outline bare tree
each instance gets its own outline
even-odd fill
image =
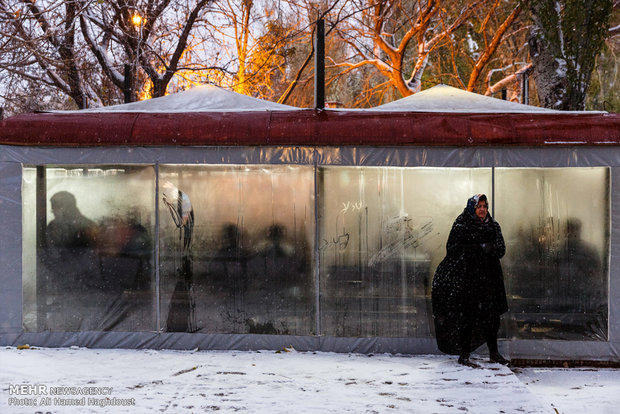
[[[483,0],[475,0],[461,5],[456,2],[448,6],[436,0],[405,2],[396,0],[381,0],[374,2],[371,0],[357,5],[362,13],[338,30],[341,39],[348,44],[355,54],[355,59],[336,63],[347,72],[371,64],[398,89],[402,96],[407,96],[420,90],[422,77],[429,62],[429,55],[458,28],[466,22],[476,8],[481,4]]]
[[[78,108],[85,108],[90,102],[101,103],[97,92],[90,87],[85,71],[89,69],[89,62],[85,59],[83,51],[79,44],[79,32],[76,22],[82,10],[78,1],[47,2],[39,4],[34,1],[0,0],[0,14],[2,18],[0,25],[0,35],[4,39],[0,55],[0,71],[7,73],[14,82],[38,82],[61,91],[72,98]]]
[[[186,71],[214,70],[225,71],[225,67],[213,67],[207,63],[213,58],[208,49],[199,46],[210,36],[204,16],[209,12],[208,6],[214,0],[121,0],[109,1],[87,0],[0,0],[0,34],[3,40],[0,44],[0,76],[13,84],[3,92],[30,83],[36,83],[69,96],[78,108],[136,100],[142,93],[142,97],[163,96],[174,76]],[[202,49],[197,53],[190,53],[193,48]]]
[[[23,101],[12,105],[20,110],[42,109],[42,101],[26,97],[36,89],[44,91],[48,106],[81,108],[159,96],[200,83],[215,83],[249,95],[305,107],[312,102],[313,58],[313,29],[317,18],[326,20],[327,97],[350,106],[371,106],[411,94],[439,82],[490,95],[507,87],[514,101],[522,95],[522,77],[531,72],[544,105],[568,108],[563,102],[581,101],[590,82],[591,62],[601,38],[613,36],[620,32],[615,19],[609,28],[604,13],[619,7],[618,0],[351,0],[0,0],[0,96]],[[531,15],[534,24],[528,50],[527,43]],[[611,47],[608,59],[614,59],[616,48]],[[603,82],[603,73],[598,71],[597,82]]]
[[[134,85],[141,80],[139,70],[141,69],[150,82],[151,90],[149,95],[153,97],[163,96],[173,76],[179,71],[185,68],[182,64],[182,57],[193,44],[192,32],[197,24],[203,22],[203,15],[212,0],[202,0],[173,2],[169,0],[117,0],[113,2],[95,2],[80,15],[81,30],[88,46],[106,75],[117,87],[125,92],[129,89],[135,90]],[[135,100],[135,93],[127,95],[131,100]],[[192,67],[197,70],[200,65]],[[200,68],[208,68],[205,64]],[[123,67],[122,73],[118,67]]]
[[[220,1],[212,14],[215,18],[212,23],[213,31],[219,35],[223,51],[234,64],[232,64],[225,83],[236,92],[264,99],[275,99],[282,87],[282,81],[286,75],[286,59],[296,46],[296,29],[298,22],[292,18],[291,9],[287,7],[288,15],[282,10],[281,5],[262,1],[244,0],[239,2],[227,0]]]
[[[491,67],[506,66],[505,60],[516,60],[504,50],[498,58],[498,50],[502,49],[505,37],[512,34],[511,30],[521,11],[519,4],[495,0],[464,0],[456,1],[428,0],[356,0],[348,3],[349,10],[337,13],[340,20],[331,24],[342,45],[346,45],[348,51],[344,52],[342,47],[334,49],[341,54],[337,59],[331,50],[328,56],[332,63],[332,68],[339,68],[338,76],[349,76],[364,69],[364,104],[374,104],[394,98],[385,96],[392,87],[401,96],[408,96],[421,90],[424,82],[431,83],[446,82],[446,78],[453,80],[448,82],[471,91],[484,89],[482,80]],[[367,72],[369,67],[374,68],[376,76]],[[373,94],[380,99],[369,99]]]
[[[306,29],[305,34],[299,37],[305,41],[307,45],[307,51],[305,57],[298,67],[288,85],[278,100],[279,103],[285,103],[293,93],[302,80],[302,76],[312,61],[315,51],[315,37],[316,21],[325,19],[330,16],[329,26],[324,34],[328,38],[331,33],[343,19],[342,14],[346,9],[342,6],[338,8],[340,1],[336,0],[331,5],[326,2],[320,4],[316,4],[312,2],[307,3],[303,6],[297,3],[298,10],[303,9],[308,22]],[[302,82],[307,85],[309,78],[307,78]]]
[[[494,93],[496,86],[508,87],[511,92],[511,99],[518,99],[521,94],[520,87],[508,79],[516,80],[517,74],[527,63],[527,53],[524,47],[526,31],[526,27],[519,3],[494,0],[485,2],[478,7],[467,21],[431,56],[428,73],[425,77],[427,84],[442,82],[474,92],[489,94]]]
[[[483,35],[484,45],[481,51],[475,60],[469,79],[467,86],[467,91],[474,91],[480,76],[485,68],[488,64],[500,45],[503,37],[521,12],[521,6],[517,5],[511,12],[492,33],[492,37],[490,37],[490,21],[500,2],[496,1],[489,10],[481,24],[479,31]]]
[[[615,19],[617,20],[613,22],[614,26],[609,28],[609,38],[611,38],[620,35],[620,23],[617,18]],[[616,17],[617,17],[619,13],[620,9],[620,0],[614,0],[613,2],[613,6],[612,10]]]
[[[596,66],[592,76],[591,82],[586,101],[586,108],[605,110],[616,113],[620,112],[620,0],[615,0],[612,13],[610,20],[611,27],[603,48],[600,54],[597,58]]]

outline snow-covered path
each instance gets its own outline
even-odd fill
[[[574,368],[533,368],[521,369],[514,369],[517,376],[539,399],[545,407],[553,407],[553,413],[608,414],[615,414],[620,412],[620,369]]]
[[[458,365],[454,358],[446,356],[409,356],[344,354],[299,352],[293,350],[249,352],[223,351],[181,351],[74,349],[19,349],[9,347],[0,349],[0,413],[7,413],[201,413],[206,412],[291,413],[504,413],[554,413],[554,406],[562,413],[562,404],[549,405],[555,392],[564,385],[557,384],[542,392],[533,392],[535,384],[543,384],[544,370],[521,370],[518,375],[526,378],[523,382],[506,367],[479,360],[484,369],[472,369]],[[620,371],[607,370],[616,377],[605,376],[607,383],[620,383]],[[600,404],[599,409],[617,407],[620,397],[613,404]],[[578,378],[577,382],[589,381],[585,378]],[[36,401],[37,406],[25,405]]]

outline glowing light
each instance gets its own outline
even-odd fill
[[[138,27],[142,25],[143,23],[143,17],[136,13],[132,16],[132,22],[134,25]]]
[[[147,100],[152,98],[153,86],[152,82],[148,81],[144,86],[141,91],[138,92],[138,100],[140,101]]]

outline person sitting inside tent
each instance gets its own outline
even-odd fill
[[[51,208],[54,218],[48,225],[46,231],[46,247],[42,262],[46,271],[47,293],[51,295],[48,299],[50,306],[50,316],[53,320],[48,321],[48,328],[52,330],[60,330],[73,331],[81,329],[83,322],[87,320],[88,307],[92,305],[87,298],[89,293],[96,289],[100,281],[100,274],[96,251],[98,228],[96,223],[84,216],[78,209],[75,196],[67,191],[60,191],[50,198]]]

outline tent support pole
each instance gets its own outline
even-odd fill
[[[37,317],[37,331],[44,331],[47,327],[45,321],[46,321],[48,288],[44,272],[41,265],[47,243],[46,242],[47,208],[46,166],[37,166],[36,169],[36,259],[36,283]]]
[[[159,162],[156,162],[154,166],[155,174],[155,198],[154,202],[155,220],[155,249],[154,256],[155,270],[155,304],[154,308],[156,325],[156,332],[162,332],[161,319],[161,302],[160,279],[160,218],[159,209],[160,185],[159,178],[160,174],[159,167]]]
[[[314,265],[315,287],[315,325],[316,335],[319,336],[322,334],[321,325],[320,292],[320,261],[319,240],[320,236],[319,227],[319,201],[323,201],[319,199],[319,189],[323,187],[322,183],[318,183],[319,177],[322,181],[323,174],[319,174],[318,167],[318,156],[316,148],[313,155],[314,159],[314,240]]]
[[[315,68],[314,99],[315,109],[320,110],[324,109],[325,105],[325,47],[325,40],[324,19],[318,19],[316,23],[315,40],[315,57],[314,64]]]

